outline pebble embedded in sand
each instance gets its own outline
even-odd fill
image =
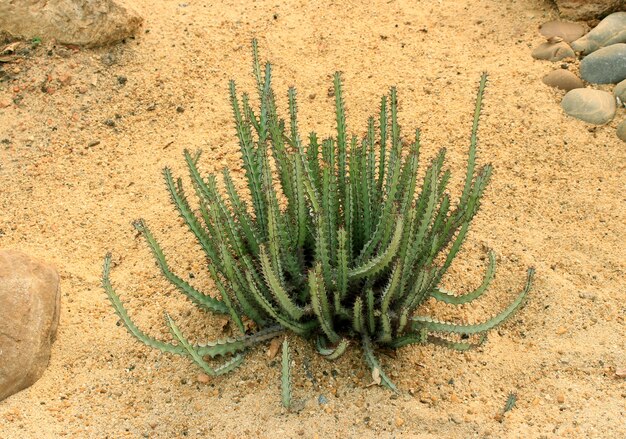
[[[561,393],[557,397],[557,402],[561,404],[565,402],[565,395]]]
[[[202,373],[197,375],[196,379],[199,383],[206,384],[210,381],[210,377],[206,374]]]
[[[585,33],[585,27],[578,23],[554,20],[543,24],[539,30],[541,34],[547,38],[560,37],[566,42],[569,43],[582,37]]]
[[[267,353],[267,357],[271,360],[275,358],[282,345],[282,341],[284,341],[280,338],[278,337],[271,340]]]
[[[542,79],[543,83],[551,87],[557,88],[563,90],[568,91],[579,88],[584,88],[584,84],[576,75],[569,71],[564,69],[560,69],[551,72]]]
[[[618,125],[617,130],[617,137],[623,141],[626,142],[626,120],[624,120]]]
[[[620,99],[622,105],[626,105],[626,79],[617,84],[614,89],[613,93],[616,97]]]
[[[566,113],[571,116],[589,123],[599,125],[605,124],[611,121],[615,115],[616,109],[615,98],[611,93],[598,90],[583,88],[585,89],[575,89],[568,92],[564,97],[560,105]]]
[[[573,42],[571,46],[576,52],[580,52],[585,56],[601,48],[620,43],[626,43],[626,12],[616,12],[606,17],[593,29],[586,35]]]
[[[533,50],[532,57],[539,60],[558,61],[567,58],[574,58],[575,54],[571,47],[567,43],[563,42],[554,43],[547,42],[543,43]]]
[[[626,78],[626,44],[615,44],[608,47],[602,48],[589,55],[582,60],[580,64],[580,74],[582,78],[591,83],[601,84],[618,83]]]

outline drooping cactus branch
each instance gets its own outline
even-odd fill
[[[172,202],[204,252],[216,294],[208,295],[199,291],[171,271],[162,250],[143,220],[135,221],[135,228],[143,235],[165,277],[199,308],[230,317],[243,336],[201,345],[190,343],[171,317],[165,318],[175,343],[162,342],[145,334],[132,322],[109,280],[110,254],[105,258],[103,285],[116,313],[132,335],[149,346],[174,354],[188,356],[211,376],[229,372],[242,362],[245,349],[288,330],[307,339],[315,336],[319,353],[331,360],[343,354],[352,340],[362,346],[367,364],[388,388],[397,389],[382,370],[375,354],[377,347],[397,348],[415,343],[432,343],[463,351],[483,342],[485,333],[506,320],[522,305],[531,287],[534,270],[530,268],[524,289],[505,309],[480,325],[438,321],[430,316],[414,315],[418,307],[430,298],[453,305],[468,304],[485,293],[495,274],[496,260],[492,251],[484,279],[476,290],[460,296],[438,286],[464,242],[492,173],[491,164],[476,168],[477,134],[487,76],[483,74],[479,85],[469,145],[467,168],[462,193],[455,203],[447,190],[451,172],[444,169],[445,148],[427,165],[423,182],[419,185],[417,177],[420,160],[420,131],[406,150],[399,126],[396,88],[381,99],[378,121],[369,118],[366,137],[348,136],[340,73],[334,75],[336,135],[319,141],[314,132],[304,141],[298,131],[296,90],[288,89],[289,121],[279,118],[271,82],[272,64],[259,62],[257,43],[253,41],[253,69],[260,107],[253,109],[246,93],[239,97],[233,80],[228,87],[249,193],[239,193],[227,169],[223,173],[225,193],[220,192],[215,174],[203,176],[198,167],[199,154],[183,153],[192,184],[199,201],[198,211],[191,207],[180,178],[176,179],[168,168],[163,173]],[[290,404],[291,376],[282,378],[283,404]],[[230,356],[224,364],[213,368],[205,357]],[[284,342],[282,368],[289,376],[291,360]],[[246,320],[254,322],[257,332],[245,336]],[[461,339],[477,334],[471,341]]]

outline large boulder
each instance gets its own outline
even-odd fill
[[[114,0],[0,0],[0,30],[16,37],[54,39],[60,43],[91,47],[111,44],[133,35],[142,23],[142,18],[135,12]]]
[[[0,250],[0,401],[31,385],[39,379],[48,365],[50,356],[51,346],[55,338],[59,319],[60,303],[59,277],[55,269],[48,264],[15,250]]]
[[[612,12],[626,9],[626,0],[554,0],[557,6],[561,17],[572,20],[588,20],[601,18]]]

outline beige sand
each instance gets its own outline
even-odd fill
[[[625,367],[626,147],[615,137],[615,125],[626,116],[623,108],[609,126],[595,128],[565,116],[558,106],[562,94],[543,85],[540,78],[556,66],[531,59],[530,50],[541,41],[537,27],[557,14],[548,0],[451,0],[364,2],[225,1],[221,2],[136,0],[131,2],[145,18],[145,33],[112,50],[74,51],[44,42],[33,57],[5,67],[16,79],[0,83],[0,98],[21,98],[19,105],[0,110],[0,247],[18,248],[58,264],[63,288],[61,323],[48,370],[34,386],[0,403],[0,438],[111,437],[413,437],[452,438],[626,437],[626,383],[615,371]],[[240,89],[252,92],[249,41],[256,35],[263,55],[275,65],[275,86],[284,115],[287,86],[297,85],[303,133],[315,128],[322,137],[333,130],[333,103],[327,92],[335,69],[344,73],[349,128],[362,136],[368,115],[376,112],[380,96],[390,85],[398,85],[404,134],[421,127],[424,162],[446,145],[456,191],[462,179],[475,91],[482,70],[491,73],[480,134],[480,161],[495,164],[494,178],[464,251],[445,282],[447,287],[466,292],[480,282],[486,247],[496,250],[500,269],[490,294],[476,306],[458,311],[440,306],[434,310],[439,317],[476,321],[501,308],[521,287],[527,266],[537,267],[536,283],[527,306],[503,327],[491,334],[485,347],[465,355],[433,346],[404,348],[393,359],[382,355],[384,366],[403,392],[397,397],[382,388],[365,387],[370,380],[357,347],[334,364],[321,359],[309,344],[293,338],[295,398],[308,400],[300,413],[286,413],[280,404],[278,364],[266,356],[267,344],[250,352],[243,368],[203,385],[196,380],[199,370],[186,359],[164,355],[140,345],[120,327],[99,285],[103,255],[112,250],[115,264],[112,277],[138,324],[152,335],[170,339],[161,315],[167,309],[187,332],[204,339],[222,336],[219,319],[198,312],[162,279],[144,243],[131,226],[132,219],[144,217],[162,243],[173,266],[202,288],[208,282],[200,252],[170,206],[160,173],[165,165],[184,177],[182,149],[204,149],[201,167],[208,172],[228,166],[243,183],[227,95],[227,79],[236,78]],[[511,391],[517,394],[517,405],[501,420],[496,419]],[[331,403],[319,407],[318,395],[324,395]]]

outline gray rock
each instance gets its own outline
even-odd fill
[[[617,130],[617,137],[621,139],[622,141],[626,142],[626,120],[624,120],[618,125]]]
[[[624,80],[617,84],[614,89],[613,94],[621,101],[622,105],[626,106],[626,80]]]
[[[543,83],[551,87],[552,87],[567,91],[578,88],[584,88],[583,82],[574,74],[568,70],[563,69],[559,69],[549,73],[542,79]]]
[[[580,64],[580,74],[583,79],[591,83],[601,84],[618,83],[626,78],[626,44],[615,44],[610,46],[600,49],[585,57]]]
[[[626,43],[626,12],[616,12],[606,17],[593,29],[586,35],[576,41],[572,42],[571,46],[576,52],[580,52],[585,56],[601,48],[620,43]]]
[[[60,301],[59,276],[53,267],[20,252],[12,250],[0,250],[0,401],[17,392],[31,385],[41,377],[49,362],[51,345],[55,337],[59,319]]]
[[[560,105],[566,113],[571,116],[589,123],[599,125],[605,124],[611,121],[615,115],[616,109],[615,98],[611,93],[599,90],[589,89],[586,88],[582,89],[575,89],[568,92],[564,97]]]
[[[558,61],[567,58],[575,58],[575,53],[568,44],[564,42],[560,42],[554,43],[547,42],[543,43],[533,50],[532,57],[539,60]]]
[[[556,37],[562,38],[563,41],[569,43],[580,38],[585,34],[586,28],[582,25],[583,24],[556,20],[542,24],[539,30],[542,35],[549,39]]]

